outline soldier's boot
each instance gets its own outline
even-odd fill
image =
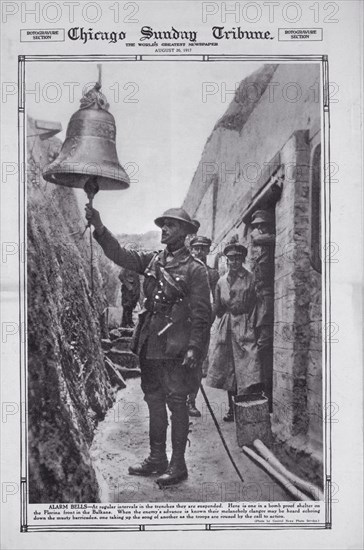
[[[234,405],[233,398],[234,392],[232,392],[228,391],[228,396],[229,408],[227,413],[223,418],[224,421],[227,422],[233,422],[234,420]]]
[[[130,475],[149,476],[165,472],[168,466],[168,461],[166,453],[166,436],[168,421],[165,403],[156,402],[148,402],[149,412],[149,425],[150,447],[150,455],[140,463],[133,466],[130,466],[128,470]]]
[[[192,393],[188,396],[187,404],[188,406],[188,413],[190,417],[201,417],[201,413],[196,407],[195,401],[196,399],[196,394]]]
[[[188,432],[189,420],[186,400],[173,400],[170,407],[172,412],[171,420],[172,426],[172,456],[166,472],[162,475],[158,477],[156,481],[160,488],[166,486],[177,484],[188,478],[188,473],[185,461],[185,454]]]

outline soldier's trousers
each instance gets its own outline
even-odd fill
[[[133,307],[128,306],[124,306],[123,309],[122,323],[122,327],[131,327],[134,325],[133,320],[133,316],[132,318],[133,312]]]
[[[193,404],[194,404],[198,393],[203,376],[203,371],[201,366],[199,365],[200,366],[196,367],[196,372],[193,373],[193,382],[194,380],[193,387],[194,385],[193,390],[189,392],[188,401]]]
[[[262,378],[266,395],[269,401],[270,410],[272,410],[272,399],[273,377],[273,324],[266,324],[256,328],[257,334],[257,358],[261,366]]]
[[[190,391],[188,399],[190,403],[194,404],[199,390],[202,379],[203,378],[207,376],[207,373],[209,364],[208,360],[208,356],[207,354],[202,364],[199,364],[196,371],[193,375],[194,387],[193,391]]]
[[[189,420],[187,404],[187,395],[195,389],[197,383],[196,378],[199,374],[182,366],[183,359],[162,360],[146,359],[144,347],[140,356],[141,378],[141,387],[144,394],[144,398],[149,407],[150,435],[150,442],[152,447],[154,441],[165,442],[168,421],[166,405],[171,412],[172,434],[172,443],[173,453],[177,452],[184,453],[187,439]]]

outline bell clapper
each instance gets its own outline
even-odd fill
[[[89,200],[88,204],[92,209],[93,203],[93,199],[96,194],[99,190],[99,184],[98,186],[97,176],[91,176],[85,183],[84,187],[84,191],[85,191]],[[90,226],[90,223],[88,223],[88,226]]]
[[[91,176],[91,177],[87,179],[85,183],[83,188],[89,200],[90,201],[86,204],[91,207],[93,207],[93,201],[94,197],[99,190],[99,184],[98,186],[97,176]],[[90,222],[88,222],[82,236],[86,231],[91,225]]]

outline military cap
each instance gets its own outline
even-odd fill
[[[246,256],[248,251],[247,248],[238,242],[234,241],[235,242],[231,242],[225,247],[223,252],[225,256],[241,255],[245,257]]]
[[[251,224],[254,225],[261,223],[266,223],[270,224],[273,223],[274,219],[272,213],[266,210],[258,210],[253,213],[251,221]]]
[[[154,222],[158,227],[162,228],[164,224],[164,219],[172,219],[180,221],[184,223],[188,229],[188,233],[196,233],[196,226],[194,222],[186,211],[182,208],[172,208],[167,210],[159,217],[154,220]]]
[[[209,248],[210,247],[212,242],[211,239],[208,238],[204,236],[196,236],[191,239],[190,244],[191,247],[196,246],[204,246]]]

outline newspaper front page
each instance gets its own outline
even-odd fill
[[[145,1],[2,1],[1,6],[1,173],[1,183],[2,535],[4,548],[190,548],[360,548],[362,538],[362,379],[361,326],[362,274],[362,3],[358,1]]]

